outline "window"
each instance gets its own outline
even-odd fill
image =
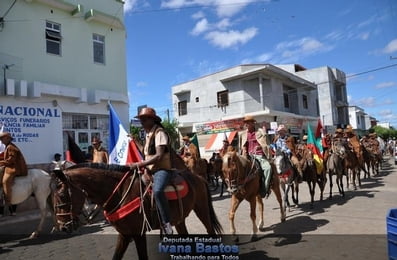
[[[303,107],[303,108],[308,109],[308,99],[306,95],[302,95]]]
[[[289,98],[288,93],[283,93],[284,105],[285,108],[289,108]]]
[[[94,62],[96,63],[105,64],[105,58],[104,53],[105,49],[104,44],[105,46],[105,37],[101,35],[95,34],[93,34],[93,50]]]
[[[218,107],[224,107],[229,105],[228,92],[228,90],[223,91],[219,92],[217,94]]]
[[[182,101],[178,103],[178,114],[179,116],[186,115],[187,113],[187,101]]]
[[[196,103],[199,102],[199,97],[196,97],[195,99]]]
[[[48,21],[46,21],[46,31],[45,29],[46,37],[46,52],[51,54],[60,55],[61,55],[61,38],[62,40],[61,31],[61,25],[59,24]]]

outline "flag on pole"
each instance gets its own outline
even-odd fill
[[[196,134],[190,139],[191,143],[195,145],[197,149],[199,158],[201,157],[200,155],[200,151],[199,146],[197,134]]]
[[[142,160],[142,156],[139,152],[137,148],[135,143],[131,140],[128,133],[122,125],[120,120],[116,112],[111,104],[109,102],[109,108],[110,112],[109,121],[109,164],[125,165],[129,163],[136,162]]]
[[[68,135],[68,147],[66,151],[66,155],[65,157],[66,161],[70,161],[76,163],[82,163],[86,161],[84,153],[82,152],[80,148],[74,140],[74,139],[69,133]]]
[[[321,133],[322,133],[323,126],[320,119],[318,119],[316,131],[315,136],[316,139],[321,137]]]
[[[321,173],[323,168],[323,161],[321,139],[322,138],[318,138],[316,139],[312,132],[310,124],[308,124],[308,130],[307,137],[308,135],[307,143],[307,147],[312,151],[317,170],[317,173]]]

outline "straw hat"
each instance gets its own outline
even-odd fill
[[[256,122],[256,121],[253,116],[249,115],[245,116],[243,121],[246,122]]]
[[[146,108],[142,108],[138,115],[134,117],[140,119],[145,117],[152,118],[157,122],[161,122],[162,121],[161,118],[156,115],[156,111],[152,108],[148,107],[144,107]]]
[[[337,128],[335,132],[336,133],[343,133],[343,129],[341,128]]]
[[[282,131],[286,131],[286,129],[284,125],[282,124],[278,126],[277,131],[278,132]]]
[[[13,139],[12,135],[8,132],[1,132],[0,135],[0,139],[4,138],[5,137],[9,137],[12,141]]]
[[[102,142],[98,137],[94,137],[92,140],[92,143],[93,145],[102,143]]]

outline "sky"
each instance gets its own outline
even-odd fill
[[[168,110],[172,117],[175,108],[172,103],[171,87],[212,73],[242,64],[299,64],[308,69],[327,66],[341,70],[347,74],[347,92],[349,104],[359,106],[368,114],[374,117],[380,122],[388,122],[397,129],[397,0],[336,0],[332,1],[310,0],[159,0],[154,1],[142,0],[126,0],[124,7],[124,13],[127,37],[126,41],[127,55],[127,78],[130,103],[130,117],[137,114],[137,106],[145,105],[155,108],[160,117],[165,118]]]

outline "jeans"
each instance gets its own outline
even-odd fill
[[[170,173],[165,170],[160,170],[154,173],[153,188],[154,196],[156,204],[160,214],[161,219],[164,224],[170,222],[170,210],[168,202],[168,200],[166,197],[164,190],[166,186],[167,186],[169,182],[171,177],[171,173]]]

